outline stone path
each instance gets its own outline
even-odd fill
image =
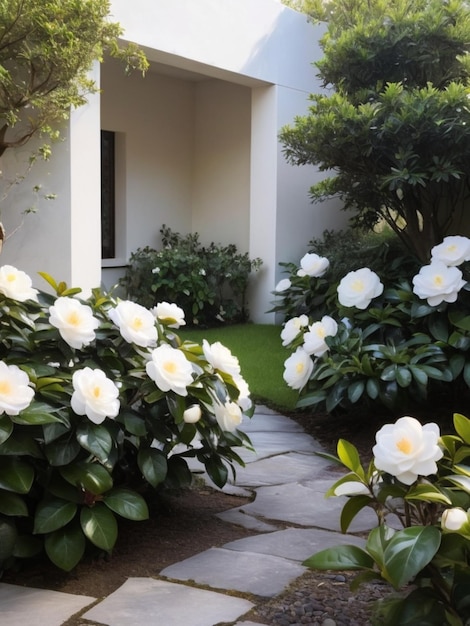
[[[252,420],[242,426],[250,438],[257,453],[244,450],[240,453],[247,467],[237,469],[236,484],[229,484],[223,489],[231,493],[255,494],[254,500],[243,506],[222,513],[218,516],[225,521],[258,531],[258,535],[231,542],[220,548],[212,548],[162,570],[158,578],[130,578],[112,594],[98,602],[96,598],[28,588],[0,583],[0,626],[16,626],[34,622],[43,626],[60,626],[73,615],[79,613],[84,626],[90,621],[107,626],[212,626],[222,623],[237,626],[260,626],[242,618],[256,605],[257,597],[271,597],[280,593],[306,570],[300,563],[319,549],[343,543],[363,544],[363,540],[353,535],[342,535],[339,531],[339,515],[344,502],[342,498],[324,499],[325,492],[338,475],[326,460],[314,454],[322,448],[297,423],[264,407],[259,406]],[[374,524],[373,514],[366,509],[357,516],[351,528],[351,533],[371,528]],[[193,466],[193,471],[200,471],[200,467]]]

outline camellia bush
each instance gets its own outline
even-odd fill
[[[470,383],[470,365],[466,356],[470,345],[470,285],[467,280],[470,255],[470,239],[457,235],[447,237],[430,251],[430,262],[410,277],[397,278],[396,271],[380,276],[366,266],[349,272],[339,281],[328,282],[329,260],[313,252],[308,253],[300,260],[300,267],[288,265],[289,276],[278,283],[274,292],[277,298],[275,310],[292,314],[285,323],[281,334],[282,342],[292,353],[285,363],[284,378],[288,385],[300,392],[299,406],[325,410],[348,409],[359,403],[367,407],[380,406],[395,412],[419,405],[459,403],[463,406],[468,398]],[[404,264],[404,269],[414,265]]]
[[[244,464],[235,450],[241,446],[251,447],[248,437],[239,430],[243,417],[253,413],[248,387],[240,372],[238,360],[221,343],[202,343],[182,342],[175,331],[185,323],[183,311],[173,303],[160,302],[151,311],[132,301],[119,300],[96,289],[86,301],[78,298],[79,289],[69,288],[46,274],[42,275],[56,292],[54,296],[34,289],[30,277],[11,266],[0,267],[0,572],[12,566],[16,560],[45,555],[58,567],[69,571],[91,550],[110,552],[118,536],[118,517],[139,521],[148,517],[147,497],[162,489],[189,486],[192,476],[186,459],[195,457],[217,486],[223,486],[235,464]]]
[[[368,466],[362,466],[356,447],[344,440],[338,440],[337,455],[320,454],[348,470],[327,492],[327,496],[348,496],[341,514],[341,527],[344,533],[358,512],[368,506],[377,514],[377,526],[371,530],[363,548],[353,545],[338,546],[318,552],[303,563],[313,569],[360,570],[351,587],[355,590],[361,583],[377,579],[385,580],[398,592],[377,602],[373,623],[388,626],[464,626],[470,623],[469,589],[470,585],[470,420],[460,414],[454,414],[455,433],[441,436],[437,423],[421,424],[417,419],[407,416],[385,425],[377,432],[372,461]]]

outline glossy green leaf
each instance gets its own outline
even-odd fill
[[[361,397],[364,391],[365,385],[364,381],[360,380],[349,385],[348,390],[348,397],[349,401],[353,404],[357,402]]]
[[[371,497],[364,495],[357,495],[349,498],[343,507],[341,514],[340,521],[341,530],[344,534],[349,527],[351,523],[357,514],[364,508],[369,505],[372,501]]]
[[[0,489],[26,495],[30,490],[34,479],[34,470],[26,461],[20,460],[15,457],[0,457]]]
[[[129,489],[120,488],[118,489],[114,489],[105,496],[103,501],[108,508],[122,517],[132,520],[139,521],[148,519],[149,515],[148,507],[143,497],[137,493]]]
[[[28,456],[41,459],[43,456],[42,452],[38,443],[34,437],[25,432],[15,432],[14,435],[9,437],[5,442],[0,445],[0,456],[8,455],[9,456]]]
[[[408,368],[404,367],[398,367],[396,373],[396,381],[400,387],[405,388],[409,386],[411,382],[412,378],[412,374]]]
[[[70,431],[69,427],[63,423],[55,422],[57,423],[45,424],[42,427],[44,438],[45,443],[48,444],[58,439]]]
[[[36,508],[34,523],[34,533],[39,534],[43,534],[52,532],[67,525],[73,518],[77,510],[77,505],[72,502],[59,499],[49,499],[39,503]]]
[[[10,492],[1,490],[0,493],[0,513],[9,516],[14,516],[23,517],[28,515],[28,509],[26,504],[24,500],[20,495]]]
[[[177,424],[183,422],[183,414],[186,408],[186,402],[185,398],[177,394],[172,393],[168,393],[166,397],[166,401],[170,412],[174,419]]]
[[[9,417],[5,414],[0,416],[0,444],[4,443],[10,436],[13,431],[13,424]]]
[[[216,457],[211,457],[205,460],[205,467],[208,474],[211,479],[217,487],[222,488],[226,484],[228,477],[228,470],[222,460]]]
[[[465,443],[470,444],[470,419],[460,414],[456,413],[453,418],[454,427],[458,435],[462,438]]]
[[[345,570],[368,569],[373,569],[374,562],[370,555],[362,549],[354,545],[337,546],[323,550],[311,556],[301,564],[312,569],[327,570]]]
[[[168,458],[168,471],[165,484],[168,488],[181,488],[190,487],[192,480],[192,474],[188,467],[187,462],[181,457],[175,455]]]
[[[445,479],[456,485],[462,489],[467,493],[470,494],[470,477],[461,475],[450,475],[445,477],[447,478]]]
[[[440,532],[435,526],[413,526],[396,532],[391,539],[384,552],[384,575],[397,590],[413,580],[416,575],[432,560],[439,548],[441,536]]]
[[[385,550],[395,531],[384,524],[382,524],[371,530],[367,539],[366,546],[366,550],[373,558],[382,571],[384,564],[384,556]]]
[[[36,537],[31,535],[19,535],[15,543],[13,553],[13,557],[24,559],[31,558],[37,555],[42,551],[43,547],[43,538]]]
[[[65,439],[60,439],[46,445],[44,450],[50,465],[57,467],[62,466],[66,466],[73,462],[80,453],[81,447],[75,438],[69,437]]]
[[[84,554],[86,543],[85,537],[78,523],[75,523],[55,531],[45,537],[45,551],[50,560],[58,567],[66,571],[71,571],[79,562]]]
[[[103,466],[98,463],[84,462],[78,462],[71,465],[60,468],[60,473],[70,484],[81,487],[95,495],[100,495],[110,490],[113,485],[113,481],[111,475]]]
[[[79,504],[83,503],[83,494],[80,487],[71,484],[64,479],[58,472],[54,472],[51,477],[48,486],[48,490],[50,494],[60,499],[65,500]]]
[[[111,451],[113,443],[112,437],[106,427],[89,422],[86,422],[77,428],[76,434],[77,440],[81,447],[103,462],[107,460]]]
[[[80,523],[84,534],[91,542],[99,548],[109,551],[113,548],[117,538],[118,530],[117,522],[112,512],[103,503],[99,503],[90,508],[86,507],[82,508],[80,516]]]
[[[138,465],[144,477],[151,486],[156,487],[166,479],[168,469],[166,456],[160,451],[154,448],[140,449],[137,457]]]
[[[343,439],[339,439],[337,446],[337,451],[338,457],[344,465],[346,467],[350,470],[359,474],[363,476],[363,469],[361,465],[360,458],[357,450],[355,446],[349,442]]]
[[[138,437],[143,437],[147,435],[147,428],[144,419],[140,416],[130,413],[125,413],[123,417],[124,417],[124,424],[126,429],[129,433]]]
[[[17,416],[11,416],[11,420],[15,423],[23,425],[39,425],[57,422],[61,422],[61,417],[51,409],[50,405],[38,402],[34,402]]]
[[[407,501],[417,500],[427,502],[432,502],[444,504],[448,506],[452,505],[451,501],[444,493],[431,483],[419,483],[421,484],[416,484],[410,488],[405,498]]]

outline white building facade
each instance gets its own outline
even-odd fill
[[[83,108],[73,111],[61,142],[54,146],[51,161],[37,164],[21,185],[15,185],[3,202],[2,219],[9,236],[2,254],[2,264],[9,263],[29,273],[38,288],[47,288],[36,272],[42,271],[86,291],[101,284],[110,288],[124,272],[130,254],[141,246],[160,247],[160,227],[165,224],[178,233],[198,232],[202,243],[236,244],[240,252],[263,259],[262,270],[252,278],[248,306],[254,322],[273,323],[274,315],[267,313],[272,301],[271,293],[280,277],[279,261],[299,261],[310,239],[341,223],[339,208],[332,203],[311,204],[307,191],[320,175],[312,168],[287,165],[278,138],[279,129],[307,111],[309,94],[321,90],[312,63],[322,55],[318,43],[321,32],[302,15],[273,0],[132,0],[111,0],[111,17],[124,28],[123,40],[137,43],[145,51],[151,67],[145,77],[135,73],[126,77],[118,61],[106,60],[93,74],[101,89]],[[101,131],[106,131],[114,137],[115,213],[114,249],[110,258],[101,259]],[[22,172],[31,147],[26,145],[22,150],[3,156],[2,168],[5,181]],[[31,188],[40,183],[42,193],[56,193],[56,200],[37,202],[38,213],[21,215],[32,203]]]

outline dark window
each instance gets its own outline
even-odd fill
[[[115,133],[111,131],[101,131],[101,223],[102,259],[115,258]]]

